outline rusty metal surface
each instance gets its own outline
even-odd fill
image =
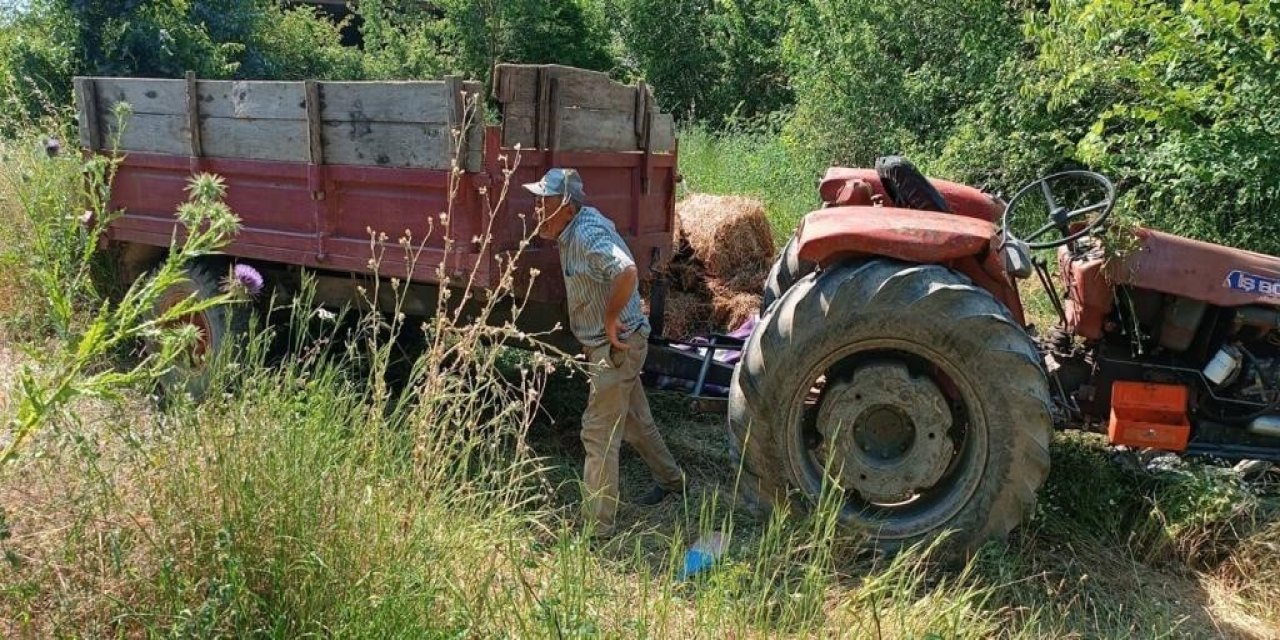
[[[1280,258],[1189,239],[1149,229],[1137,229],[1140,249],[1108,266],[1108,274],[1113,282],[1190,298],[1225,307],[1255,304],[1280,305]]]
[[[998,221],[1003,213],[1004,207],[991,196],[975,188],[965,185],[930,177],[929,181],[943,197],[954,214],[994,223]],[[869,185],[875,195],[881,196],[887,200],[888,196],[875,170],[862,168],[830,167],[820,183],[819,189],[823,202],[841,204],[842,191],[846,190],[851,180],[859,180]]]
[[[363,274],[374,273],[369,261],[378,261],[378,275],[438,284],[437,267],[443,262],[452,278],[474,273],[479,289],[497,287],[500,276],[498,257],[518,250],[521,239],[533,228],[533,200],[518,184],[535,181],[550,166],[575,167],[582,173],[590,202],[614,220],[644,271],[655,247],[665,254],[671,250],[676,176],[676,154],[518,152],[500,147],[500,129],[487,128],[484,171],[460,174],[452,206],[447,244],[439,215],[449,210],[449,171],[333,165],[129,153],[122,164],[112,191],[112,207],[126,212],[111,225],[110,239],[167,248],[176,225],[174,211],[187,198],[184,190],[193,167],[219,174],[227,181],[227,203],[242,220],[244,229],[226,250],[229,255],[284,264]],[[544,273],[527,288],[533,301],[561,302],[565,293],[553,244],[537,240],[520,263]],[[520,156],[506,198],[501,198],[505,168]],[[487,246],[477,241],[489,227],[491,210],[494,241]],[[409,231],[413,251],[406,251],[398,242]],[[528,269],[523,269],[521,285],[528,284]]]
[[[860,367],[849,381],[838,381],[825,391],[816,422],[827,453],[836,459],[826,461],[843,487],[871,502],[881,504],[899,503],[935,485],[945,475],[955,446],[948,434],[952,425],[952,414],[946,396],[928,376],[911,376],[905,364],[897,362],[874,362]]]
[[[805,217],[797,233],[800,259],[824,265],[839,259],[863,256],[880,256],[918,263],[943,263],[960,258],[973,256],[989,249],[996,236],[995,227],[989,222],[951,214],[887,207],[853,207],[828,208],[812,212]]]
[[[1104,259],[1100,257],[1090,257],[1073,259],[1069,247],[1059,247],[1058,256],[1060,272],[1065,281],[1066,298],[1063,302],[1066,319],[1066,330],[1070,333],[1089,339],[1101,339],[1103,332],[1105,319],[1111,313],[1113,306],[1112,286],[1106,277]]]

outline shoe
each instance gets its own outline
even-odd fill
[[[678,496],[683,494],[683,486],[679,489],[667,489],[659,485],[654,485],[648,492],[635,500],[635,503],[641,506],[656,506],[665,500],[668,496],[673,494]]]

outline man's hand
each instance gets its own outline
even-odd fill
[[[606,308],[604,319],[606,334],[614,348],[623,351],[629,350],[630,346],[621,340],[619,336],[627,328],[621,325],[620,317],[622,312],[636,290],[638,283],[638,274],[635,266],[628,266],[613,280],[611,293]]]
[[[620,334],[627,329],[616,316],[613,320],[606,319],[605,325],[607,337],[614,348],[621,351],[627,351],[631,349],[630,345],[620,339]]]

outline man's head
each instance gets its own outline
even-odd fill
[[[524,188],[536,196],[536,212],[540,221],[539,235],[546,239],[555,239],[584,203],[585,194],[581,177],[575,169],[554,168],[548,171],[539,182],[523,184]]]

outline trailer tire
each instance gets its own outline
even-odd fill
[[[868,547],[891,553],[950,531],[936,549],[944,556],[958,556],[1009,532],[1034,508],[1036,492],[1048,474],[1051,428],[1049,387],[1038,352],[1029,336],[1012,319],[1006,308],[963,276],[940,266],[874,260],[807,275],[781,296],[748,340],[730,388],[728,425],[731,451],[740,472],[739,493],[748,507],[813,509],[824,489],[837,488],[840,524],[866,535]]]
[[[215,363],[233,358],[248,331],[248,310],[239,305],[217,305],[186,317],[181,321],[195,325],[201,336],[189,354],[183,354],[159,379],[161,396],[166,398],[174,394],[187,394],[196,400],[202,399],[208,392],[215,376]],[[156,316],[193,294],[199,299],[208,299],[219,295],[222,279],[227,272],[227,263],[221,260],[207,259],[193,262],[187,269],[187,279],[175,284],[164,291],[154,305]],[[156,345],[147,345],[153,350]]]
[[[801,260],[798,254],[798,238],[793,235],[787,243],[770,269],[763,288],[760,313],[763,315],[773,303],[778,299],[801,278],[816,269],[816,264]]]

